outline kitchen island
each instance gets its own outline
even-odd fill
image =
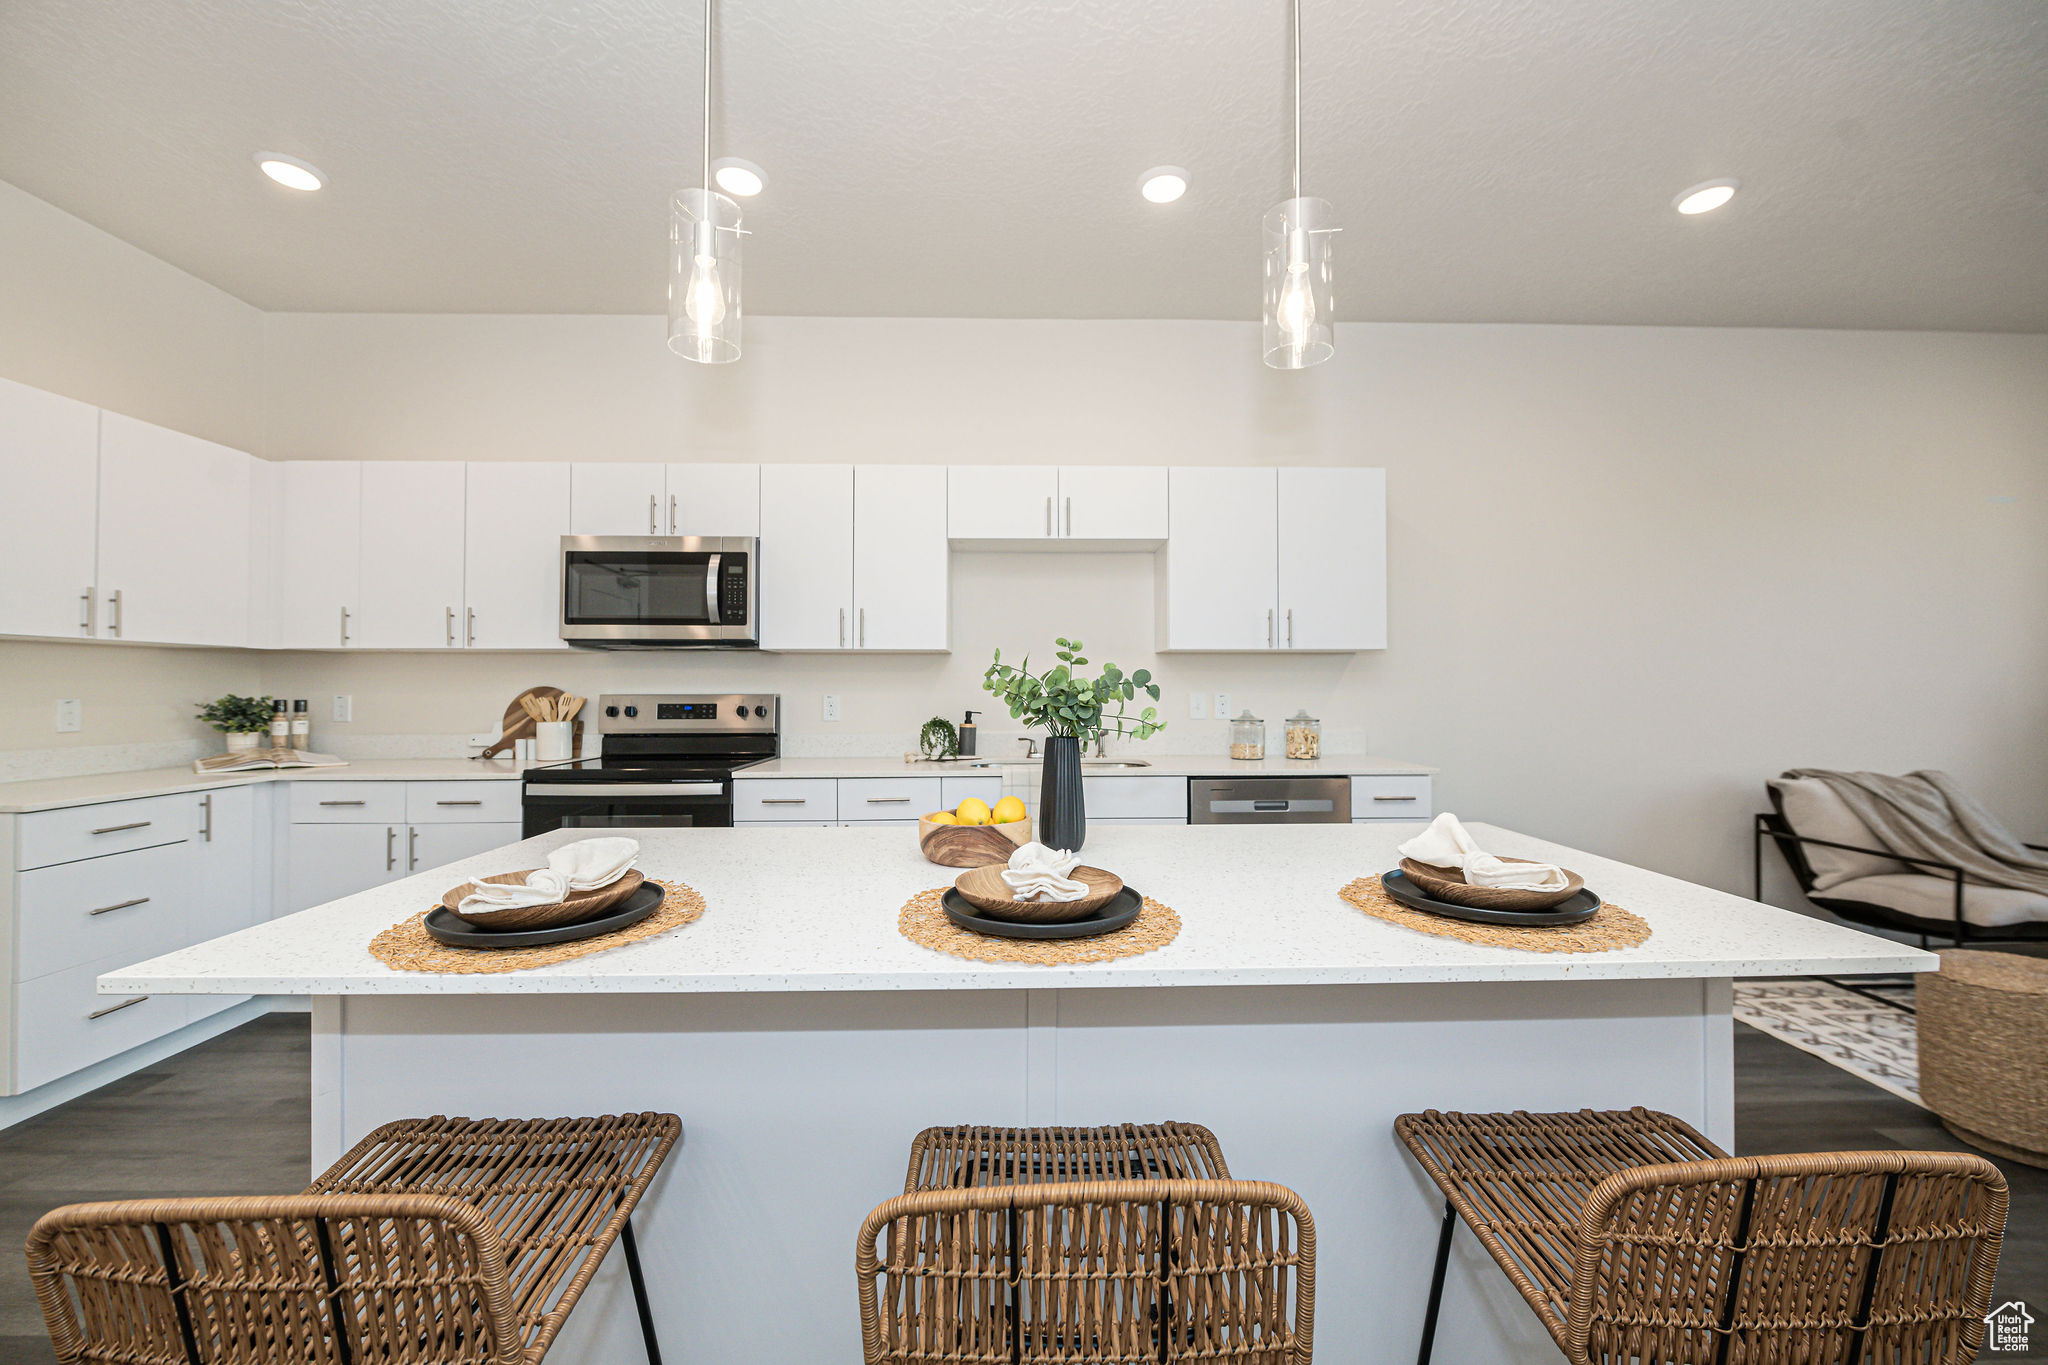
[[[1319,1237],[1318,1356],[1386,1363],[1413,1357],[1441,1205],[1392,1140],[1391,1120],[1406,1110],[1649,1106],[1675,1113],[1732,1146],[1732,981],[1735,977],[1931,970],[1930,953],[1485,825],[1471,827],[1489,851],[1562,863],[1654,930],[1641,946],[1600,954],[1531,953],[1426,936],[1367,917],[1338,897],[1345,882],[1389,868],[1414,824],[1092,829],[1085,856],[1178,912],[1184,928],[1165,949],[1109,963],[1065,967],[976,963],[925,951],[896,932],[901,905],[954,875],[923,861],[903,829],[833,828],[640,831],[643,869],[703,893],[704,917],[668,935],[565,963],[504,975],[408,975],[373,960],[367,942],[469,876],[534,866],[575,832],[559,831],[106,975],[102,991],[301,994],[314,997],[314,1166],[319,1169],[377,1123],[414,1114],[539,1115],[667,1109],[683,1116],[686,1138],[637,1215],[659,1327],[672,1359],[724,1362],[858,1359],[852,1244],[863,1213],[900,1189],[911,1137],[929,1124],[1088,1124],[1180,1118],[1215,1130],[1235,1176],[1291,1185],[1314,1211]],[[1555,1349],[1472,1240],[1462,1238],[1439,1335],[1439,1360],[1550,1360]],[[569,1324],[562,1349],[586,1362],[638,1361],[640,1346],[621,1267],[607,1264]]]

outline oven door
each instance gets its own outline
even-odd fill
[[[750,538],[564,536],[562,547],[561,639],[571,644],[600,648],[703,645],[744,646],[757,644],[757,541]]]
[[[636,828],[731,827],[734,817],[729,783],[714,781],[667,783],[590,783],[529,781],[523,795],[523,837],[529,837],[558,829],[613,830]]]

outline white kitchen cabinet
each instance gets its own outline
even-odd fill
[[[947,470],[944,466],[862,465],[854,470],[853,561],[854,605],[850,642],[852,648],[882,651],[944,651],[948,646]]]
[[[522,837],[522,824],[517,820],[509,822],[470,823],[419,823],[408,826],[405,843],[406,855],[403,866],[408,874],[438,867],[518,842]],[[507,866],[504,871],[524,870]]]
[[[1355,775],[1350,779],[1353,823],[1381,820],[1426,820],[1432,817],[1432,778],[1427,775]]]
[[[570,534],[604,536],[662,535],[667,522],[667,507],[665,466],[655,463],[575,463],[571,468]]]
[[[100,595],[99,636],[162,643],[243,646],[249,642],[252,524],[251,457],[227,447],[110,412],[101,413],[96,581]]]
[[[94,634],[99,410],[87,404],[0,379],[0,554],[0,634],[78,637]]]
[[[181,1028],[190,1018],[188,999],[179,995],[100,996],[95,988],[98,976],[145,959],[125,952],[22,983],[15,994],[17,1059],[12,1092],[27,1091]]]
[[[1003,465],[958,465],[948,469],[947,533],[950,539],[970,541],[1031,541],[1052,539],[1057,533],[1057,517],[1059,470],[1049,466]]]
[[[702,463],[671,463],[666,466],[667,530],[671,535],[709,537],[753,537],[760,534],[762,465],[706,461]]]
[[[1350,651],[1386,648],[1385,473],[1383,469],[1348,468],[1282,468],[1278,470],[1278,646],[1297,650]]]
[[[1059,494],[1058,519],[1060,538],[1076,542],[1098,541],[1155,544],[1166,539],[1169,528],[1169,476],[1165,466],[1066,466],[1058,471]]]
[[[400,783],[373,781],[303,781],[290,784],[285,910],[295,912],[405,876],[516,842],[522,837],[519,815],[520,784],[466,781]]]
[[[769,465],[761,467],[760,638],[762,648],[786,650],[829,650],[849,647],[854,605],[854,468],[850,465]]]
[[[357,647],[383,649],[427,649],[460,647],[466,637],[465,582],[466,469],[460,461],[374,461],[361,466],[360,610],[351,630]]]
[[[1277,483],[1273,469],[1218,467],[1175,467],[1169,472],[1170,532],[1157,569],[1162,603],[1159,649],[1237,651],[1271,648],[1274,642],[1277,605]]]
[[[566,648],[560,638],[560,537],[569,533],[571,465],[557,462],[493,463],[467,465],[464,537],[466,614],[458,634],[470,647],[481,649],[533,649]]]
[[[288,912],[296,912],[388,882],[403,873],[405,825],[339,823],[292,823],[289,833]]]
[[[279,648],[308,649],[339,648],[358,643],[362,522],[362,464],[354,461],[295,461],[272,464],[273,522],[284,532],[275,538],[277,621],[274,641]]]
[[[197,829],[190,845],[194,868],[194,890],[189,913],[186,942],[201,943],[233,933],[269,918],[271,877],[271,793],[253,786],[201,793],[192,798],[199,808]],[[205,995],[190,997],[190,1017],[196,1021],[249,998],[236,995]]]

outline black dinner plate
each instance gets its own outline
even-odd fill
[[[942,898],[942,908],[955,925],[973,932],[995,937],[1040,940],[1074,939],[1113,932],[1126,926],[1136,919],[1142,909],[1143,895],[1126,886],[1118,894],[1092,914],[1076,920],[1051,923],[1024,923],[986,917],[954,889],[948,887]]]
[[[1542,910],[1522,911],[1481,908],[1459,905],[1433,897],[1424,892],[1401,871],[1395,870],[1383,874],[1380,880],[1384,889],[1393,899],[1410,908],[1446,917],[1472,922],[1532,927],[1555,927],[1583,922],[1596,914],[1603,903],[1596,894],[1584,888],[1557,905]]]
[[[618,905],[591,919],[567,925],[527,930],[495,930],[476,927],[460,919],[445,907],[437,905],[424,919],[424,928],[435,940],[454,947],[492,949],[537,947],[592,938],[628,927],[655,913],[663,905],[666,890],[650,878]]]

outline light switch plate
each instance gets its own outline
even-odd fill
[[[1189,719],[1204,719],[1208,717],[1207,698],[1205,693],[1198,691],[1189,693]]]
[[[56,721],[55,728],[57,733],[74,733],[82,731],[82,701],[75,699],[59,699],[56,705]]]
[[[1231,693],[1224,691],[1220,691],[1215,694],[1214,701],[1214,715],[1220,719],[1229,719],[1233,712]]]
[[[331,719],[335,722],[352,722],[352,696],[347,694],[335,694],[333,698]]]
[[[840,718],[840,700],[837,694],[825,694],[823,698],[822,713],[822,719],[827,722],[837,722]]]

